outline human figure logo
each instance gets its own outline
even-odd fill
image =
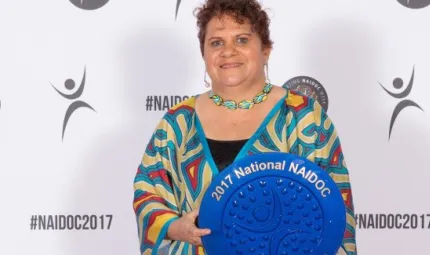
[[[62,140],[64,140],[64,136],[67,125],[68,122],[71,116],[77,109],[82,108],[88,108],[96,112],[89,104],[83,101],[79,100],[78,100],[71,103],[66,112],[63,123],[62,136]],[[56,91],[62,96],[67,99],[71,100],[75,100],[80,98],[83,92],[85,86],[86,74],[86,69],[85,67],[83,77],[81,83],[79,87],[75,92],[71,94],[67,94],[63,93],[56,88],[55,87],[55,86],[51,84]],[[72,79],[67,79],[64,84],[66,89],[69,90],[73,90],[75,87],[75,81]]]
[[[110,1],[108,0],[69,0],[72,4],[81,9],[86,10],[94,10],[98,9],[102,7]]]
[[[177,18],[177,17],[179,9],[181,2],[181,0],[177,0],[176,6],[175,17],[175,21]]]
[[[401,111],[407,107],[411,106],[414,107],[421,109],[423,112],[423,110],[418,104],[413,101],[405,98],[409,96],[409,95],[412,89],[414,78],[415,66],[412,71],[412,73],[411,77],[407,86],[402,92],[396,93],[391,92],[384,87],[381,83],[379,83],[380,85],[388,94],[397,99],[404,99],[398,103],[395,108],[392,115],[389,128],[389,139],[390,139],[393,127],[395,123],[397,117]],[[403,80],[400,78],[395,78],[392,83],[394,88],[397,89],[402,89],[404,84]]]

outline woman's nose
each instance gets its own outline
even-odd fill
[[[236,45],[235,47],[234,43],[226,43],[224,46],[223,51],[222,49],[221,55],[224,57],[228,57],[233,55],[236,54],[237,50],[236,52]]]

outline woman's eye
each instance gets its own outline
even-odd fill
[[[214,41],[210,44],[214,47],[217,47],[221,45],[223,43],[220,41]]]
[[[244,44],[248,42],[248,38],[242,37],[241,37],[237,39],[238,43]]]

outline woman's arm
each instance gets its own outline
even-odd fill
[[[143,156],[142,161],[139,166],[134,181],[134,202],[133,206],[135,211],[138,228],[141,254],[157,254],[159,248],[163,241],[167,242],[166,237],[167,231],[171,223],[180,217],[173,192],[172,173],[172,162],[170,157],[174,156],[174,146],[172,149],[172,137],[173,133],[169,130],[169,126],[163,119],[153,134],[147,146]]]
[[[328,172],[337,185],[343,197],[346,208],[346,219],[347,223],[342,245],[337,254],[357,255],[357,252],[355,234],[355,229],[356,225],[354,209],[349,173],[346,165],[339,138],[336,130],[331,120],[325,111],[316,100],[313,102],[314,106],[315,121],[317,129],[316,146],[316,155],[315,162]]]

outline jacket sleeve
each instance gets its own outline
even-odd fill
[[[179,218],[178,208],[176,202],[173,190],[175,184],[173,183],[174,169],[173,165],[176,161],[171,157],[176,157],[175,153],[174,132],[164,120],[162,120],[153,134],[146,148],[141,162],[138,168],[134,181],[134,196],[133,205],[138,226],[138,232],[141,254],[159,254],[168,247],[170,241],[166,239],[167,229],[174,220]]]
[[[337,185],[343,197],[346,208],[346,219],[347,223],[342,244],[337,254],[341,255],[345,254],[350,255],[357,255],[355,232],[356,224],[352,194],[351,188],[350,177],[342,150],[340,140],[336,130],[330,118],[320,104],[316,100],[313,102],[314,106],[314,110],[317,135],[316,140],[316,162],[324,169],[328,172]]]

